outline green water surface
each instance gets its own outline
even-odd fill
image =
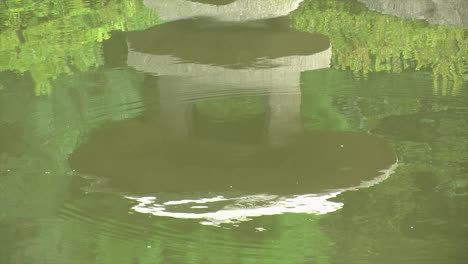
[[[451,8],[464,15],[468,7],[462,0],[426,6],[429,1],[416,1],[398,17],[398,8],[389,10],[381,1],[329,0],[48,0],[0,0],[0,264],[137,263],[248,263],[283,264],[368,263],[463,264],[468,260],[468,39],[468,27],[444,16]],[[430,20],[418,19],[424,13]]]

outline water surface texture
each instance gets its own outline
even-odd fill
[[[0,264],[137,263],[270,263],[313,264],[370,263],[463,264],[468,258],[468,85],[467,78],[468,34],[466,1],[332,0],[61,0],[31,1],[1,0],[0,9]]]

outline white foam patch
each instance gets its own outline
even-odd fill
[[[164,203],[164,205],[174,205],[183,204],[194,203],[201,204],[213,202],[223,201],[228,200],[222,196],[215,196],[217,197],[209,198],[204,198],[196,200],[188,200],[190,199],[175,201],[169,201]]]
[[[246,196],[228,199],[227,198],[219,199],[219,197],[207,198],[201,199],[205,203],[215,203],[219,201],[230,201],[231,203],[220,210],[205,213],[189,212],[172,212],[166,207],[161,204],[156,203],[156,197],[125,197],[139,203],[131,208],[137,212],[148,213],[157,216],[162,216],[187,219],[201,219],[203,224],[218,225],[226,223],[235,223],[249,220],[255,217],[267,215],[274,215],[286,213],[302,213],[323,214],[335,211],[342,208],[343,204],[327,200],[337,196],[340,192],[321,195],[310,194],[287,197],[280,197],[276,199],[272,198],[277,196],[265,195]],[[177,201],[170,201],[162,204],[181,204]],[[261,205],[256,205],[257,202],[261,202]],[[194,202],[200,202],[195,199]]]
[[[372,180],[362,182],[360,185],[343,189],[333,190],[318,194],[307,194],[301,195],[283,196],[263,194],[234,197],[217,196],[213,197],[167,201],[158,201],[158,197],[148,196],[143,197],[129,196],[125,197],[138,203],[131,208],[136,212],[150,214],[157,216],[171,217],[185,219],[201,219],[200,224],[218,226],[221,224],[235,224],[241,222],[250,220],[255,217],[288,213],[324,214],[336,211],[343,207],[343,203],[330,201],[329,199],[336,197],[343,192],[356,190],[362,188],[367,188],[386,180],[395,170],[398,164],[398,162],[382,172],[382,174]],[[172,207],[180,209],[180,205],[189,205],[195,204],[185,209],[187,211],[171,211]],[[221,204],[221,209],[208,212],[197,212],[197,210],[190,210],[202,208],[206,209],[215,208],[220,208]]]

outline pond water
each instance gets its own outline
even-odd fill
[[[0,264],[100,263],[406,263],[465,263],[468,258],[468,101],[467,60],[468,53],[467,2],[459,1],[414,0],[409,5],[397,0],[128,0],[61,0],[31,1],[1,0],[0,15]]]

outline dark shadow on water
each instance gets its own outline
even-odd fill
[[[94,175],[108,180],[108,186],[124,192],[146,194],[165,192],[185,193],[190,192],[219,192],[235,190],[245,193],[299,194],[318,193],[332,189],[348,188],[359,185],[362,181],[371,180],[379,175],[381,170],[387,169],[396,162],[394,153],[384,141],[370,135],[348,132],[304,132],[285,147],[275,148],[263,143],[251,143],[240,143],[228,138],[210,138],[210,134],[213,130],[220,129],[228,124],[212,124],[200,127],[191,135],[184,139],[176,141],[166,140],[161,134],[162,129],[158,124],[146,122],[137,118],[107,125],[92,132],[87,142],[79,147],[69,158],[70,165],[80,173],[87,175]],[[231,124],[231,134],[244,133],[250,129],[249,123],[237,122]],[[258,138],[258,133],[253,133],[245,135]]]

